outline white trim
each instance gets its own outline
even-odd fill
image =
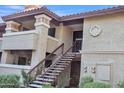
[[[27,70],[25,69],[30,70],[31,68],[31,66],[26,66],[20,65],[8,64],[0,64],[0,67],[4,68],[8,68],[19,69],[24,69]]]
[[[48,38],[58,42],[60,41],[56,38],[49,36],[48,37]]]
[[[35,30],[29,30],[31,31],[26,31],[16,32],[6,33],[2,35],[4,36],[9,36],[20,35],[31,34],[35,34],[39,33]]]
[[[122,54],[120,53],[124,53],[124,50],[120,51],[108,51],[110,50],[106,51],[85,51],[81,50],[81,53],[84,54],[98,54],[107,53],[108,54],[119,53]]]

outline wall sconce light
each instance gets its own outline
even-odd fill
[[[84,73],[87,73],[87,67],[84,67]]]

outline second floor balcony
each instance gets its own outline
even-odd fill
[[[29,31],[24,31],[9,33],[3,34],[3,38],[0,39],[0,49],[3,50],[36,50],[38,42],[39,37],[38,39],[39,33],[35,30],[31,30]],[[48,35],[47,44],[47,52],[51,52],[52,51],[60,44],[59,40],[55,38]],[[44,38],[43,36],[42,38]]]
[[[34,30],[32,30],[30,31],[17,32],[11,33],[7,33],[3,35],[2,44],[2,49],[5,50],[22,50],[20,49],[27,50],[35,50],[37,42],[37,35],[38,35],[36,31]]]

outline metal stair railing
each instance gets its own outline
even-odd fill
[[[28,85],[34,80],[35,80],[37,75],[40,75],[45,73],[47,69],[45,69],[45,63],[47,59],[52,58],[54,59],[52,61],[58,58],[60,58],[58,57],[63,55],[64,47],[64,43],[63,43],[59,46],[51,53],[45,58],[35,66],[26,74],[30,77],[34,79],[28,83]],[[49,68],[49,67],[48,66],[48,68]]]
[[[74,47],[76,46],[77,42],[76,40],[71,47],[64,52],[64,43],[62,44],[58,47],[44,59],[38,64],[27,73],[27,74],[35,79],[37,75],[41,75],[42,74],[43,75],[52,67],[60,60],[62,56],[65,56],[70,50],[72,52]],[[44,67],[45,61],[46,60],[52,56],[52,55],[56,53],[57,51],[58,53],[56,55],[54,59],[51,61],[53,61],[51,65],[49,65],[51,66],[45,69]],[[58,81],[56,77],[55,83],[58,83],[56,82]],[[59,51],[61,48],[61,51],[58,52],[58,49]],[[75,55],[76,57],[76,52]],[[31,83],[30,81],[29,83]]]
[[[73,51],[73,47],[74,49],[77,43],[77,39],[74,43],[73,41],[73,45],[64,52],[63,56],[65,56],[68,52],[72,51],[71,52],[75,54],[76,57],[76,53],[74,52]],[[55,81],[55,84],[57,88],[58,83],[57,85],[58,81],[58,79],[61,75],[66,69],[61,73],[60,72],[60,76],[57,76],[57,77]],[[66,76],[65,75],[65,77],[66,77]]]

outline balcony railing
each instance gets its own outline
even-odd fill
[[[36,45],[37,37],[37,31],[33,30],[29,31],[25,31],[19,32],[7,33],[3,35],[3,39],[2,43],[3,41],[2,45],[2,49],[6,50],[10,50],[11,48],[11,50],[22,49],[35,50],[37,43]]]

